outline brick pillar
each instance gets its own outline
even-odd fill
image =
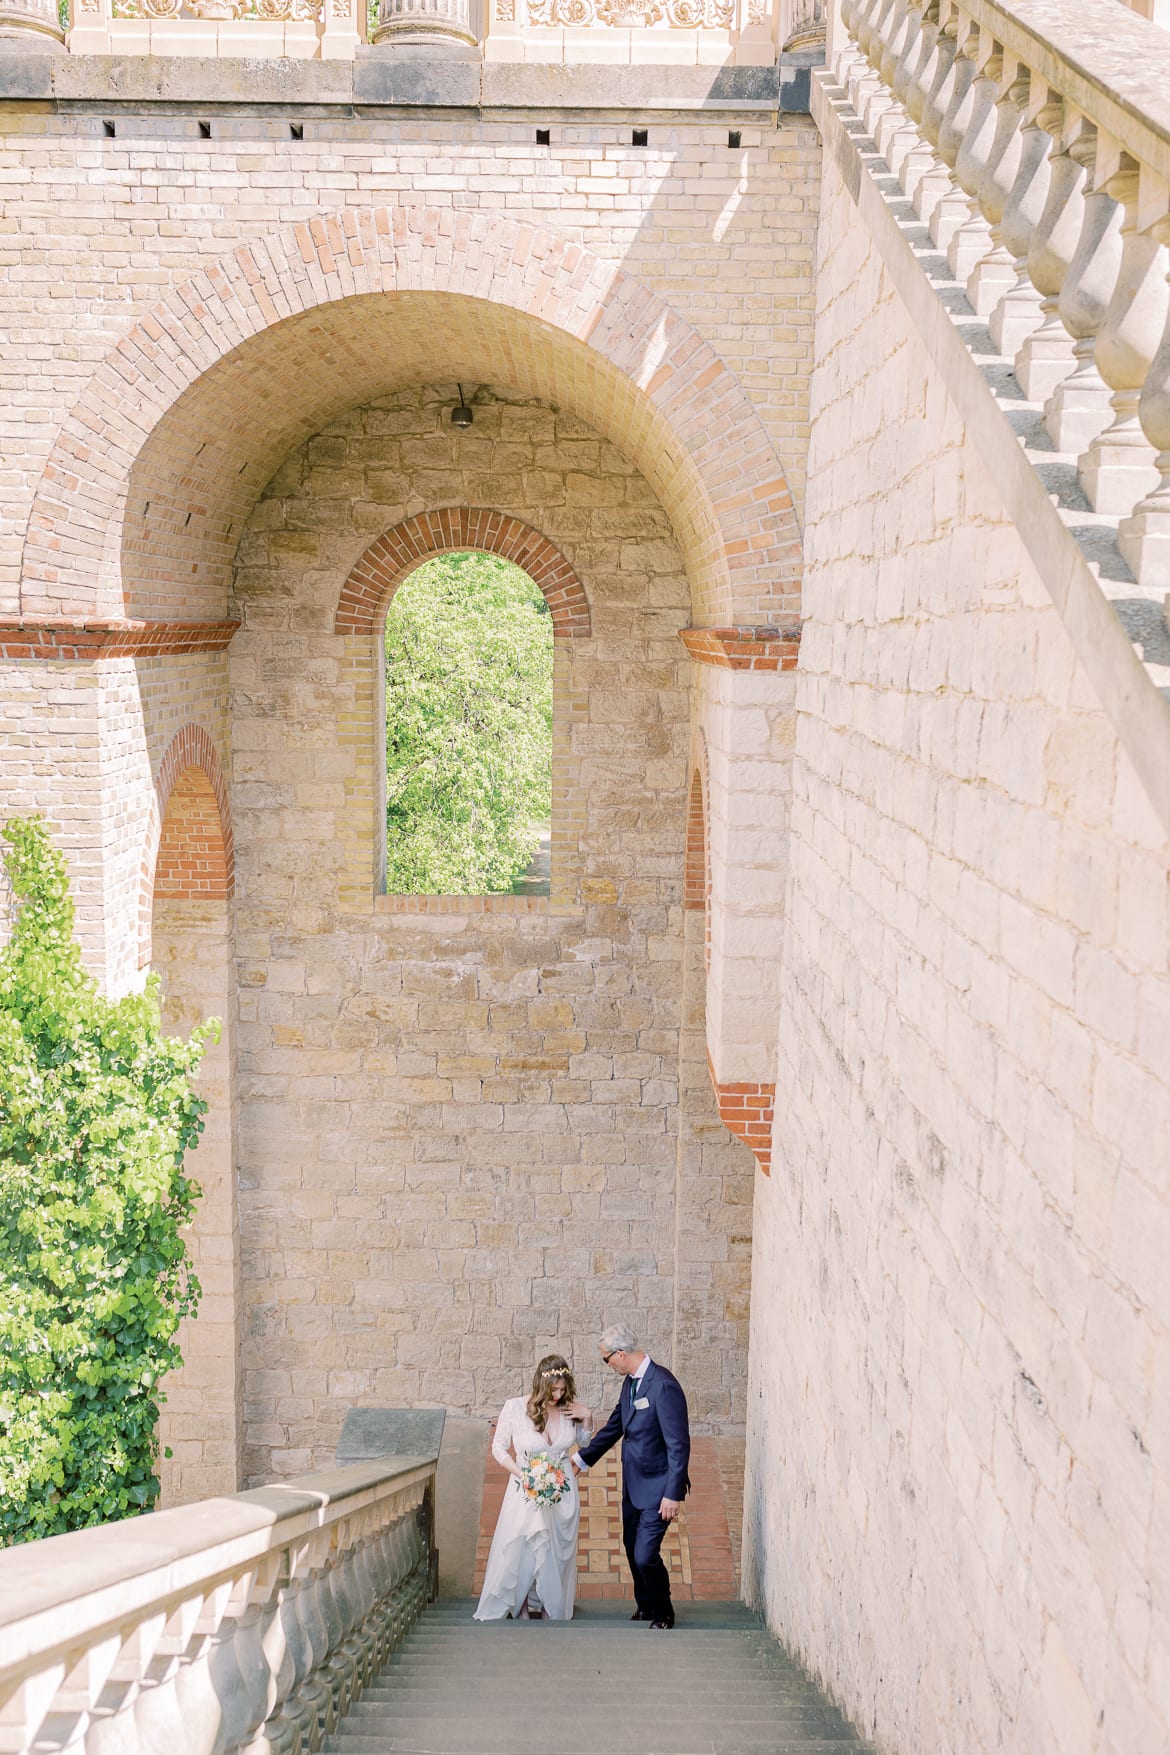
[[[726,1435],[743,1431],[745,1422],[752,1209],[757,1158],[724,1126],[712,1087],[706,1044],[705,912],[688,908],[684,913],[682,1024],[680,1033],[676,1197],[676,1259],[672,1365],[686,1389],[694,1428]]]

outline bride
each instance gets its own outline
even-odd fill
[[[492,1446],[493,1457],[512,1475],[498,1517],[475,1619],[530,1618],[529,1599],[533,1598],[532,1614],[541,1615],[536,1598],[550,1620],[570,1620],[574,1609],[579,1501],[575,1472],[568,1462],[571,1447],[592,1435],[592,1412],[577,1402],[572,1370],[561,1356],[553,1354],[541,1360],[535,1371],[531,1396],[510,1398],[503,1405]],[[526,1496],[518,1478],[528,1459],[543,1454],[564,1465],[567,1479],[563,1497],[554,1505],[535,1505]]]

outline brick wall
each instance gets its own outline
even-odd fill
[[[729,152],[725,127],[693,122],[653,128],[650,147],[633,149],[619,124],[555,125],[551,147],[537,148],[528,122],[308,120],[295,144],[283,123],[219,116],[205,141],[194,118],[161,115],[120,118],[117,139],[105,138],[101,118],[9,111],[0,150],[12,195],[0,201],[0,222],[12,242],[0,265],[0,317],[23,341],[0,362],[0,385],[20,427],[19,465],[0,485],[0,603],[17,607],[22,548],[34,493],[42,493],[25,558],[25,591],[66,603],[85,593],[108,613],[166,598],[170,614],[208,615],[253,496],[287,451],[323,422],[379,386],[485,372],[561,401],[606,430],[677,501],[677,521],[704,533],[706,515],[687,482],[688,452],[709,441],[741,474],[754,466],[727,428],[728,395],[702,379],[706,403],[676,431],[670,458],[652,404],[687,372],[672,354],[682,317],[738,378],[725,380],[776,446],[774,503],[802,492],[811,316],[810,270],[818,164],[815,132],[805,118],[784,118],[778,131],[743,127],[741,150]],[[402,200],[417,204],[432,225],[510,225],[505,280],[524,281],[519,259],[537,238],[540,261],[559,251],[584,245],[600,265],[589,296],[602,299],[616,270],[632,276],[610,320],[632,349],[629,359],[587,383],[580,370],[606,325],[545,364],[540,357],[560,323],[516,329],[499,310],[460,340],[468,302],[454,297],[442,323],[398,300],[391,335],[387,313],[345,303],[350,218]],[[329,346],[292,320],[262,349],[243,352],[164,431],[150,431],[190,373],[216,365],[209,334],[220,323],[225,353],[258,326],[245,294],[272,324],[302,308],[301,284],[321,278]],[[340,282],[302,258],[291,227],[319,228],[328,214],[337,233],[320,232]],[[788,551],[761,582],[790,596],[800,552],[790,523]],[[163,313],[130,345],[129,329],[157,305]],[[478,290],[473,269],[460,269],[449,290]],[[108,447],[122,474],[102,475],[97,462]],[[629,324],[640,310],[650,322],[643,338]],[[426,268],[419,286],[441,284]],[[666,302],[651,313],[645,292]],[[53,198],[31,197],[34,181]]]
[[[830,173],[822,234],[809,528],[812,565],[801,651],[772,1179],[756,1181],[746,1570],[752,1595],[863,1728],[905,1755],[981,1755],[991,1749],[1121,1752],[1170,1738],[1170,1609],[1166,1561],[1170,1531],[1166,1140],[1170,1137],[1167,847],[1126,758],[905,314]]]

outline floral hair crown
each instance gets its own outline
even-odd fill
[[[560,1367],[540,1372],[542,1380],[547,1380],[551,1378],[563,1378],[569,1375],[568,1368]]]

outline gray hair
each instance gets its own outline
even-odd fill
[[[626,1324],[618,1323],[608,1327],[599,1338],[600,1351],[605,1355],[620,1351],[629,1352],[638,1349],[638,1339],[633,1330]]]

